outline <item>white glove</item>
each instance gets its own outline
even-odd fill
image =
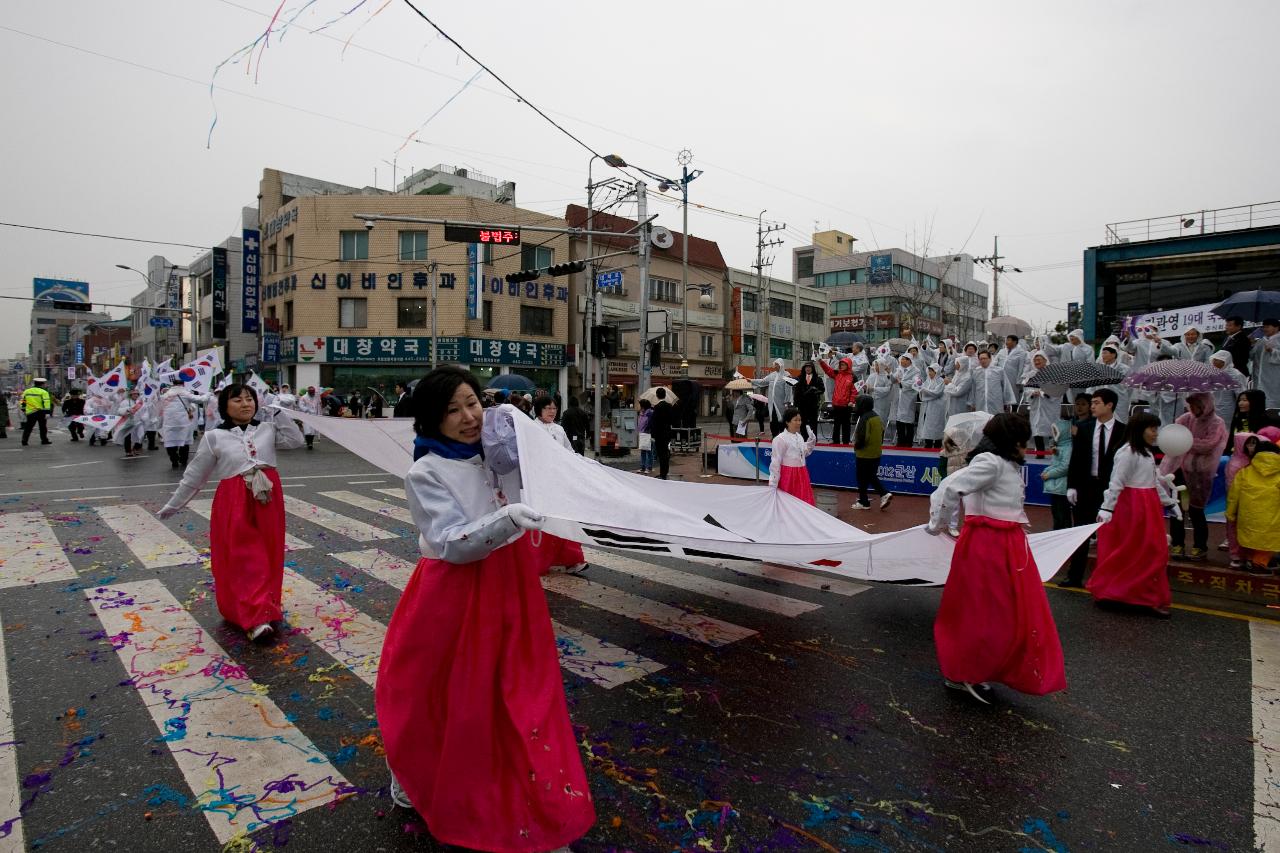
[[[506,506],[508,516],[517,527],[526,530],[541,530],[545,522],[545,516],[537,513],[528,506],[521,503],[513,503]]]
[[[926,525],[925,530],[926,533],[932,536],[937,536],[941,534],[944,529],[942,525],[938,524],[933,520],[929,520],[931,521]]]
[[[1099,511],[1096,521],[1101,524],[1106,524],[1112,520],[1113,512],[1104,509]]]
[[[1071,506],[1075,506],[1078,499],[1078,490],[1070,488],[1067,491],[1066,495],[1068,502]]]
[[[165,506],[155,514],[161,519],[166,519],[171,517],[177,513],[178,509]]]
[[[1177,502],[1168,506],[1171,517],[1177,520],[1183,520],[1183,515],[1181,507]]]

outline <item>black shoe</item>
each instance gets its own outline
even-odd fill
[[[1057,587],[1066,589],[1077,588],[1083,588],[1083,582],[1072,578],[1068,578],[1057,583]]]
[[[51,445],[53,442],[49,440],[42,440],[40,445]]]

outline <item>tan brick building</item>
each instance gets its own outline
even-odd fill
[[[445,242],[443,226],[378,221],[370,230],[355,214],[403,216],[525,226],[565,227],[562,219],[484,199],[450,195],[403,195],[370,188],[354,188],[266,169],[259,189],[262,300],[264,329],[280,328],[280,376],[297,387],[330,386],[341,392],[370,387],[391,389],[395,382],[420,377],[431,365],[431,285],[435,286],[439,361],[467,366],[485,385],[494,375],[511,372],[528,376],[538,387],[567,394],[570,297],[567,277],[546,277],[517,285],[506,283],[505,274],[569,260],[566,235],[524,231],[520,245],[484,245]]]

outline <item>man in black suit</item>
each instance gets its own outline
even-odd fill
[[[1227,336],[1222,349],[1230,353],[1234,368],[1247,377],[1249,372],[1253,342],[1245,332],[1243,317],[1233,316],[1226,320],[1225,325]]]
[[[674,417],[674,410],[670,402],[666,400],[666,389],[659,387],[654,391],[658,401],[654,407],[649,423],[649,430],[652,437],[653,448],[659,463],[659,477],[663,480],[668,479],[670,460],[670,442],[672,435],[672,428]]]
[[[1072,441],[1072,452],[1067,475],[1067,496],[1072,508],[1074,526],[1095,523],[1111,476],[1115,454],[1126,441],[1124,424],[1115,420],[1114,413],[1118,398],[1112,389],[1104,387],[1093,392],[1090,404],[1092,418],[1078,425]],[[1060,586],[1081,587],[1084,583],[1084,576],[1090,546],[1085,541],[1072,556],[1067,578]]]

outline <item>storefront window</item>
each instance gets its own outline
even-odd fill
[[[509,372],[526,377],[533,381],[538,390],[554,395],[557,391],[559,386],[559,371],[555,369],[520,367],[512,367]]]

